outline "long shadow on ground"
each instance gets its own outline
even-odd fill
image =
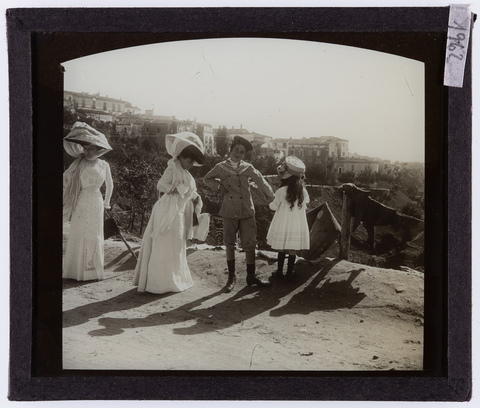
[[[354,280],[364,269],[362,268],[349,271],[350,275],[347,280],[332,282],[328,278],[321,287],[317,287],[334,265],[332,264],[327,271],[323,270],[306,286],[304,290],[293,296],[288,303],[281,307],[271,311],[269,315],[277,317],[287,314],[301,314],[306,315],[314,311],[331,310],[346,308],[352,308],[367,296],[363,293],[359,292],[359,288],[353,288],[351,284]]]
[[[109,299],[83,305],[73,309],[63,312],[63,328],[71,327],[82,324],[90,320],[110,312],[132,309],[176,294],[172,292],[161,294],[154,294],[147,292],[138,293],[137,287]],[[130,255],[122,264],[113,270],[113,272],[122,272],[135,270],[137,261],[127,249],[104,266],[106,270],[117,264],[126,256]],[[86,281],[64,280],[62,288],[67,289],[92,284],[93,281]],[[189,255],[196,250],[188,248],[187,255]],[[105,279],[105,280],[117,277],[113,276]]]
[[[125,251],[107,264],[109,265],[105,265],[105,269],[109,269],[114,266],[118,265],[112,272],[120,272],[132,270],[136,270],[135,269],[137,263],[137,259],[133,256],[129,250],[125,250]],[[130,257],[123,262],[124,263],[120,263],[120,260],[126,256]],[[137,257],[139,252],[137,248],[133,250]]]
[[[214,304],[209,301],[209,306],[201,307],[203,303],[225,293],[223,289],[212,293],[206,296],[168,311],[155,313],[143,318],[126,319],[122,318],[99,318],[98,323],[106,328],[92,331],[88,334],[95,336],[107,336],[122,333],[123,329],[130,328],[149,327],[172,324],[194,320],[194,324],[188,327],[174,328],[174,334],[193,335],[225,329],[240,323],[278,306],[283,298],[296,290],[303,285],[316,273],[316,269],[308,265],[298,265],[296,279],[294,283],[280,283],[271,288],[244,287],[226,299]],[[327,274],[331,266],[322,269],[319,274],[323,276],[320,280]],[[238,276],[237,286],[245,285],[243,276]]]
[[[91,319],[96,318],[106,313],[137,308],[138,307],[172,295],[173,293],[162,294],[162,295],[147,293],[148,292],[139,293],[136,287],[130,290],[112,298],[80,306],[76,308],[63,312],[63,328],[71,327],[82,324]]]

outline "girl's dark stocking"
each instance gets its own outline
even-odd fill
[[[287,270],[286,275],[286,279],[288,280],[292,280],[294,272],[293,270],[296,258],[296,255],[294,255],[290,254],[288,258]]]

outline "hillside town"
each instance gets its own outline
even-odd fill
[[[296,155],[308,165],[322,163],[328,172],[337,179],[341,175],[345,173],[357,174],[368,169],[374,173],[397,167],[400,163],[376,157],[363,156],[349,152],[349,140],[336,137],[323,135],[316,137],[304,138],[297,138],[295,134],[288,138],[277,138],[273,135],[265,135],[246,128],[242,125],[214,128],[211,124],[198,122],[196,118],[190,119],[182,119],[175,116],[163,116],[155,113],[154,109],[146,110],[141,114],[141,109],[124,100],[101,95],[100,93],[91,94],[83,92],[73,92],[65,90],[64,95],[64,109],[74,113],[81,113],[97,121],[109,123],[115,131],[109,136],[114,137],[134,137],[151,138],[161,149],[165,149],[165,134],[189,131],[198,135],[204,144],[206,155],[225,155],[225,147],[238,135],[248,140],[253,146],[253,156],[259,158],[273,157],[276,162],[289,155]]]

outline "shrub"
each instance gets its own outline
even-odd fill
[[[408,203],[404,205],[401,209],[401,213],[417,218],[421,219],[422,217],[422,210],[420,209],[419,208],[417,204],[412,202],[413,203]]]
[[[342,183],[353,183],[355,180],[355,173],[351,171],[349,171],[347,172],[341,173],[338,177],[338,181]]]

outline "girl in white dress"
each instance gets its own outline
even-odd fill
[[[104,208],[110,208],[110,200],[113,188],[113,182],[109,164],[98,157],[111,150],[105,136],[88,125],[81,122],[76,122],[71,131],[64,139],[64,147],[68,154],[77,158],[64,173],[64,190],[63,209],[64,223],[71,221],[64,259],[63,277],[79,281],[100,280],[104,279],[104,243],[103,220]],[[99,188],[106,183],[105,199],[104,200]]]
[[[200,214],[202,201],[197,192],[195,180],[188,170],[195,165],[202,165],[204,161],[204,147],[199,137],[190,132],[183,132],[166,136],[166,150],[173,157],[168,163],[167,169],[157,184],[157,188],[163,195],[154,206],[144,234],[134,276],[133,285],[138,286],[138,291],[160,294],[170,292],[181,292],[194,285],[187,261],[186,252],[186,240],[192,236],[193,220],[193,213]]]
[[[293,268],[296,258],[296,252],[299,250],[309,249],[310,245],[309,229],[306,217],[306,204],[309,203],[309,195],[304,185],[304,181],[305,166],[303,162],[294,156],[288,156],[282,164],[278,166],[277,171],[281,179],[281,186],[275,193],[275,200],[268,205],[275,213],[267,234],[267,242],[273,249],[278,250],[278,264],[277,271],[272,274],[270,280],[279,280],[283,279],[283,267],[285,258],[287,253],[289,254],[286,276],[287,281],[293,279]]]

